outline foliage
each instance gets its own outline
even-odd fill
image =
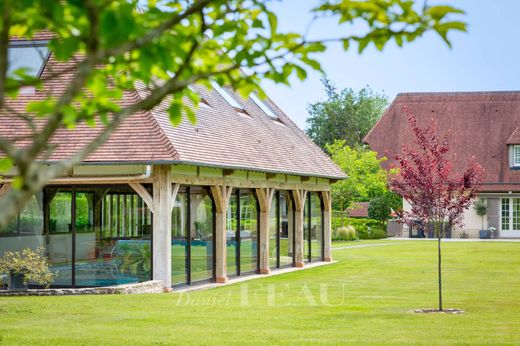
[[[358,239],[379,239],[387,237],[386,231],[384,227],[379,220],[370,219],[366,218],[351,218],[347,220],[348,227],[353,227],[357,234]],[[334,217],[332,220],[332,229],[337,230],[346,226],[342,226],[342,218],[338,217]]]
[[[437,124],[433,121],[424,128],[419,127],[416,117],[405,108],[416,146],[402,146],[403,155],[397,155],[396,159],[400,168],[399,173],[393,176],[390,182],[391,189],[411,203],[411,211],[400,211],[402,221],[409,224],[414,221],[419,221],[423,224],[433,224],[438,241],[438,269],[439,291],[439,310],[442,310],[441,243],[441,239],[444,235],[446,222],[453,227],[462,224],[463,212],[467,210],[477,196],[477,189],[481,180],[483,168],[473,158],[469,161],[467,168],[460,172],[453,172],[453,165],[449,158],[449,139],[445,136],[441,137],[437,130]]]
[[[4,158],[0,165],[6,173],[15,164],[18,171],[12,189],[0,201],[0,223],[6,224],[9,216],[16,215],[25,203],[50,180],[64,174],[103,144],[120,123],[136,112],[154,108],[164,100],[171,122],[177,126],[185,117],[192,122],[197,121],[194,110],[201,99],[189,86],[196,83],[209,87],[211,80],[230,86],[244,96],[254,91],[265,97],[259,86],[264,79],[288,85],[293,76],[304,80],[309,70],[323,71],[314,54],[325,51],[327,42],[342,42],[345,51],[354,43],[362,53],[370,43],[380,50],[392,39],[399,47],[431,31],[437,33],[449,44],[448,31],[466,31],[466,24],[451,18],[464,12],[447,5],[415,6],[415,1],[389,0],[340,0],[316,1],[312,22],[325,17],[338,22],[337,35],[321,40],[309,40],[306,34],[280,31],[276,14],[269,9],[268,0],[199,0],[189,1],[85,0],[0,1],[0,89],[0,109],[5,113],[11,113],[10,100],[17,97],[22,88],[30,86],[40,89],[57,82],[62,83],[63,92],[48,92],[48,98],[28,102],[26,111],[16,115],[27,122],[27,132],[20,138],[0,138],[0,150]],[[44,29],[53,35],[48,44],[56,59],[68,64],[73,72],[71,78],[60,78],[60,71],[51,71],[40,79],[29,75],[23,67],[8,76],[8,37],[15,36],[29,39]],[[75,128],[80,123],[98,127],[91,142],[76,151],[68,158],[50,165],[37,159],[46,157],[57,148],[49,141],[59,128]],[[138,85],[143,99],[131,104],[119,102],[124,94],[136,90]],[[25,145],[17,146],[16,141],[22,139]],[[40,123],[34,127],[35,117]]]
[[[385,158],[378,159],[376,152],[361,148],[354,149],[346,145],[344,141],[335,141],[332,145],[327,145],[327,149],[331,155],[332,160],[345,172],[348,178],[332,185],[333,204],[333,208],[337,210],[344,210],[354,201],[368,201],[373,198],[383,195],[387,192],[387,172],[381,168],[381,162],[385,161]]]
[[[121,246],[119,250],[122,257],[122,262],[120,267],[121,273],[129,273],[135,277],[139,277],[142,281],[149,280],[150,278],[152,259],[151,248],[150,244],[142,244],[138,243],[136,244],[128,243]]]
[[[346,144],[351,147],[363,146],[363,139],[380,117],[388,104],[388,98],[384,95],[373,92],[368,86],[362,89],[358,92],[348,88],[342,90],[338,92],[332,82],[325,77],[322,80],[327,97],[326,101],[320,101],[309,105],[307,108],[309,115],[306,121],[308,126],[306,131],[310,138],[319,146],[323,149],[337,140],[344,140]]]
[[[481,230],[482,229],[484,229],[484,217],[487,213],[487,202],[485,198],[480,197],[478,200],[477,199],[473,205],[475,211],[478,216],[481,216],[482,226]]]
[[[35,250],[26,248],[21,251],[5,251],[4,255],[0,258],[0,273],[9,274],[14,274],[23,275],[23,281],[25,285],[31,282],[45,286],[49,286],[54,281],[54,275],[50,270],[50,261],[45,255],[43,247],[39,247]]]
[[[343,226],[335,229],[332,235],[332,240],[346,241],[350,241],[357,240],[358,238],[357,232],[353,226]]]
[[[382,195],[371,200],[368,207],[368,214],[369,218],[377,220],[384,224],[391,216],[392,211],[400,212],[402,209],[402,198],[396,194],[391,191],[388,191]]]

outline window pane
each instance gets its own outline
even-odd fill
[[[253,272],[257,270],[258,228],[258,217],[257,202],[253,193],[249,190],[241,190],[240,199],[240,257],[241,273]]]
[[[190,232],[191,244],[191,281],[194,282],[213,278],[213,231],[214,227],[213,220],[213,204],[209,191],[203,188],[193,187],[191,190],[191,204],[190,208],[191,218]]]
[[[516,145],[513,147],[514,159],[514,165],[516,166],[520,166],[520,145]]]
[[[280,236],[280,266],[284,266],[291,265],[293,261],[292,255],[293,237],[293,230],[289,231],[289,228],[293,229],[293,214],[292,207],[290,201],[290,196],[284,192],[280,192],[280,219],[281,219],[279,232]]]
[[[7,251],[21,251],[26,248],[30,248],[36,250],[38,247],[45,246],[45,241],[43,233],[43,194],[40,192],[31,197],[31,198],[26,206],[22,210],[19,215],[11,219],[8,225],[0,228],[0,258]],[[3,277],[5,280],[8,277]],[[4,284],[7,281],[3,280]],[[2,277],[0,273],[0,280]]]
[[[311,200],[311,232],[310,236],[311,240],[311,258],[314,260],[321,260],[322,254],[322,229],[323,225],[321,203],[321,199],[317,193],[314,192],[310,194]]]
[[[179,190],[173,209],[172,216],[172,284],[175,285],[183,284],[187,283],[187,263],[188,249],[187,214],[188,210],[187,205],[187,196],[186,189],[184,188]]]
[[[12,76],[14,71],[21,68],[26,68],[26,74],[34,77],[38,76],[38,75],[48,56],[49,49],[45,46],[33,47],[22,46],[24,47],[18,47],[14,46],[8,48],[8,69],[7,71],[8,75]]]
[[[85,188],[76,191],[76,246],[75,281],[77,286],[105,286],[146,281],[151,279],[151,239],[152,229],[151,218],[139,217],[144,213],[149,212],[147,206],[131,188],[125,185],[117,185],[113,186]],[[117,232],[110,228],[114,225],[118,228]],[[111,221],[118,219],[115,224]]]
[[[237,209],[237,190],[234,190],[227,210],[226,225],[226,245],[227,255],[226,259],[227,263],[227,275],[233,275],[237,273],[237,258],[238,248],[237,239],[236,235],[238,222]]]
[[[278,221],[277,217],[278,207],[277,193],[275,193],[271,203],[270,211],[269,216],[269,265],[272,269],[277,267],[277,237],[278,227],[277,223]]]
[[[72,285],[72,195],[72,191],[62,191],[57,188],[49,188],[46,192],[50,201],[49,206],[49,231],[46,250],[51,263],[51,270],[56,275],[53,285]]]
[[[512,213],[513,211],[512,218],[512,230],[516,231],[519,230],[520,230],[520,198],[514,198],[512,199],[513,203],[513,208]]]
[[[509,198],[502,198],[501,203],[501,230],[508,230],[510,229],[509,220],[510,213],[509,204]]]
[[[307,193],[304,209],[304,226],[303,228],[304,238],[303,257],[304,261],[310,259],[310,255],[309,238],[310,232],[309,223],[311,218],[309,205],[310,193]]]

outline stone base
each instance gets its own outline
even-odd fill
[[[61,288],[39,289],[30,289],[26,291],[22,291],[0,290],[0,296],[53,296],[76,295],[87,295],[110,294],[132,294],[155,293],[160,293],[164,292],[163,281],[159,280],[153,280],[140,283],[120,285],[118,286],[96,287],[88,288]]]
[[[268,268],[263,268],[265,269],[260,269],[260,274],[266,274],[264,275],[270,274],[271,270]]]
[[[217,277],[216,279],[216,283],[222,283],[220,284],[227,283],[229,281],[228,277]]]
[[[305,266],[304,262],[296,262],[295,265],[295,267],[300,268],[306,267]]]
[[[332,262],[332,258],[330,257],[326,257],[322,260],[325,262]]]
[[[174,290],[170,287],[164,287],[163,290],[164,293],[169,293],[173,291]]]

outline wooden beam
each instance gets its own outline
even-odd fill
[[[129,182],[129,184],[134,190],[143,200],[152,213],[154,213],[154,207],[153,198],[149,192],[141,183],[137,182]]]
[[[310,181],[310,177],[308,176],[301,176],[301,181],[304,182]]]
[[[181,184],[175,183],[173,185],[172,192],[171,203],[171,207],[172,211],[175,204],[176,198]]]
[[[324,208],[324,211],[331,211],[331,192],[329,191],[322,191],[322,196]]]
[[[212,192],[213,197],[215,201],[217,212],[225,213],[227,210],[228,205],[230,200],[233,188],[234,187],[230,186],[221,185],[219,186],[212,186],[210,187]]]

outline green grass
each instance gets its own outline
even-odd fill
[[[410,344],[516,344],[520,341],[520,243],[443,243],[445,266],[445,306],[465,309],[464,315],[430,315],[413,313],[416,308],[435,307],[437,299],[436,284],[436,243],[427,241],[407,241],[390,245],[336,250],[332,253],[338,262],[330,265],[188,294],[112,296],[42,297],[0,297],[0,344],[13,345],[36,344],[60,345],[219,344],[365,344],[369,343]],[[325,293],[331,306],[320,301],[320,283]],[[268,291],[277,293],[270,301]]]

